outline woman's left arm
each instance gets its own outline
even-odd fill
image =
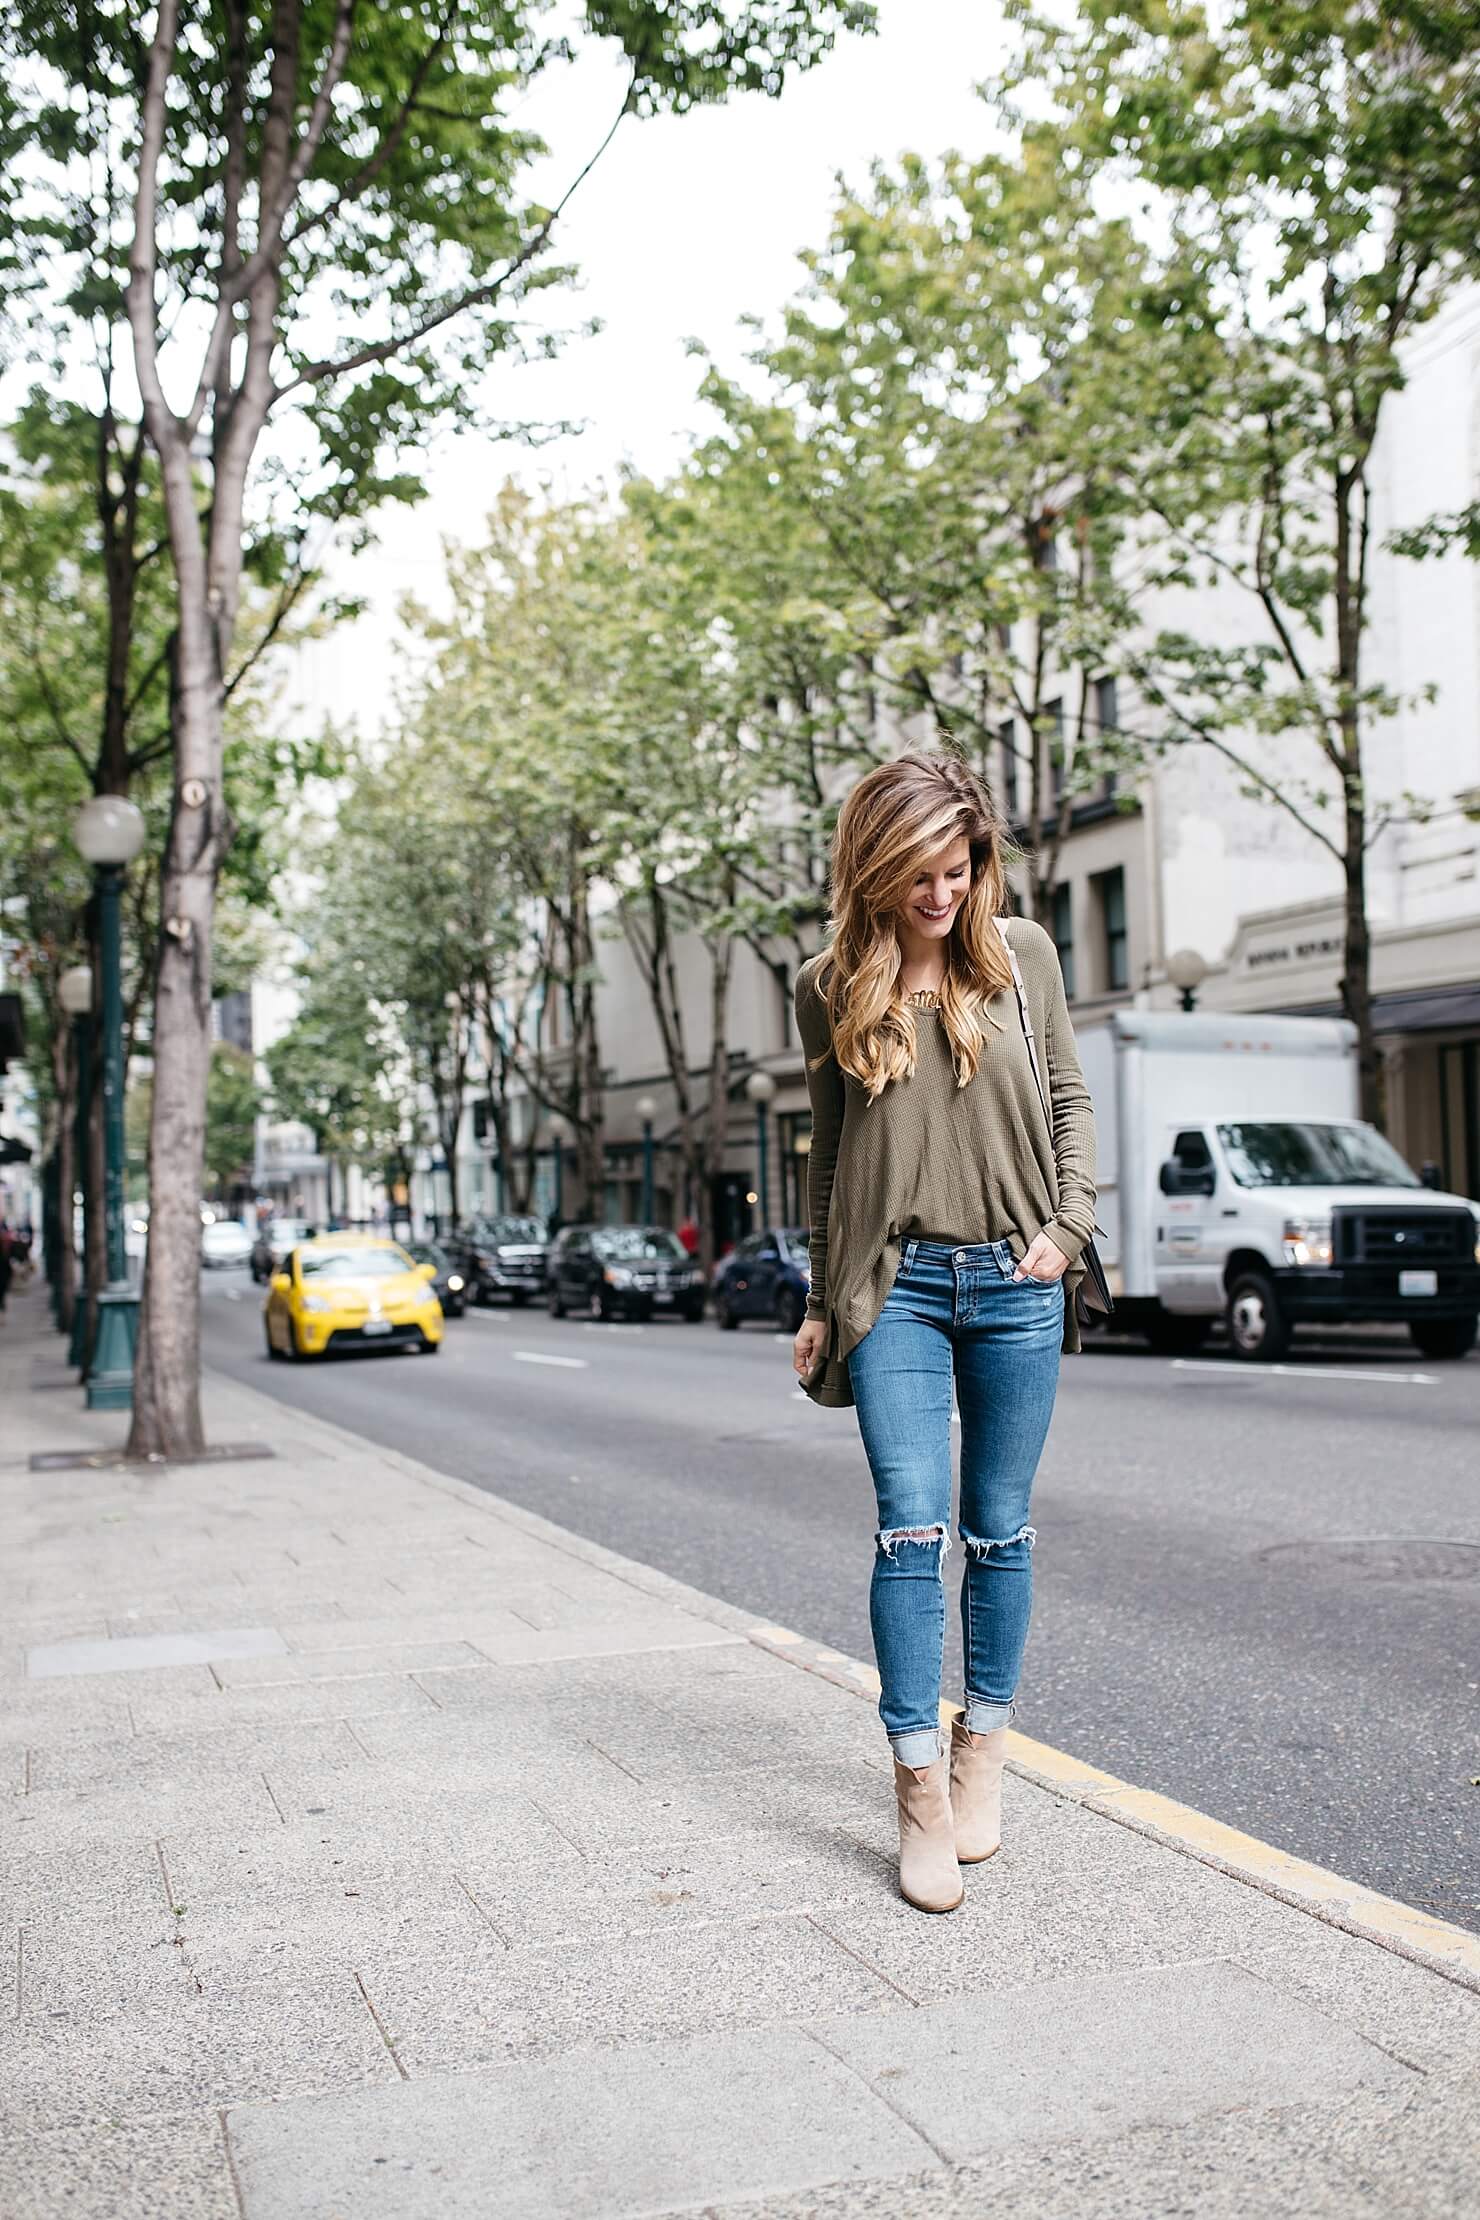
[[[1059,1193],[1055,1219],[1043,1229],[1050,1241],[1074,1262],[1094,1232],[1097,1193],[1095,1127],[1092,1101],[1080,1067],[1057,952],[1049,942],[1051,957],[1045,1049],[1052,1116],[1052,1137]]]

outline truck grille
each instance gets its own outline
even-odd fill
[[[1398,1267],[1471,1260],[1474,1248],[1474,1222],[1471,1213],[1438,1209],[1418,1211],[1395,1208],[1380,1209],[1357,1207],[1333,1211],[1333,1262],[1380,1264]]]

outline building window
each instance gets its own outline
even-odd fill
[[[1018,782],[1018,761],[1015,720],[1010,718],[1000,724],[998,735],[1001,748],[1001,793],[1003,812],[1011,825],[1020,822]]]
[[[1117,682],[1113,674],[1101,677],[1094,682],[1095,708],[1097,731],[1102,736],[1119,732]],[[1100,796],[1106,800],[1114,799],[1116,791],[1116,772],[1107,769],[1100,782]]]
[[[1119,866],[1094,876],[1093,883],[1101,929],[1105,983],[1108,991],[1124,990],[1129,984],[1128,943],[1126,921],[1124,868]]]
[[[1072,894],[1071,887],[1066,883],[1055,888],[1052,901],[1052,934],[1058,953],[1064,980],[1066,997],[1072,999],[1075,994]]]
[[[1046,704],[1043,713],[1048,729],[1049,772],[1052,810],[1056,811],[1061,800],[1064,780],[1064,717],[1063,702],[1061,696]]]

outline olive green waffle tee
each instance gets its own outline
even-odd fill
[[[1052,1131],[1035,1081],[1014,990],[1010,984],[985,1004],[988,1032],[976,1075],[959,1088],[947,1033],[935,1009],[916,1005],[917,1066],[910,1079],[890,1082],[872,1102],[860,1082],[841,1070],[832,1054],[829,1014],[817,982],[829,959],[826,949],[803,964],[795,982],[795,1015],[805,1055],[813,1124],[808,1164],[811,1282],[807,1313],[829,1326],[825,1357],[803,1383],[813,1401],[834,1407],[853,1403],[846,1358],[875,1323],[896,1273],[903,1240],[928,1237],[973,1244],[1005,1239],[1018,1259],[1041,1230],[1071,1261],[1065,1277],[1065,1350],[1080,1348],[1073,1296],[1083,1272],[1080,1253],[1094,1231],[1096,1194],[1094,1112],[1076,1052],[1056,947],[1039,923],[1013,917],[1006,930],[1018,958],[1053,1111]]]

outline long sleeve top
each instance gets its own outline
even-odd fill
[[[829,1324],[825,1357],[803,1384],[814,1401],[836,1407],[853,1403],[846,1358],[876,1321],[897,1271],[903,1240],[921,1237],[970,1244],[1006,1239],[1019,1259],[1041,1230],[1067,1257],[1064,1349],[1080,1348],[1073,1294],[1084,1269],[1079,1258],[1096,1225],[1095,1131],[1091,1099],[1079,1065],[1056,947],[1039,923],[1014,917],[1006,927],[1018,958],[1052,1107],[1051,1126],[1033,1072],[1014,990],[1008,986],[987,1002],[988,1033],[975,1076],[958,1088],[948,1035],[936,1011],[916,1006],[916,1070],[906,1081],[890,1081],[874,1100],[832,1055],[829,1013],[817,984],[828,950],[804,963],[795,981],[795,1012],[805,1053],[813,1124],[808,1169],[811,1283],[807,1314]]]

